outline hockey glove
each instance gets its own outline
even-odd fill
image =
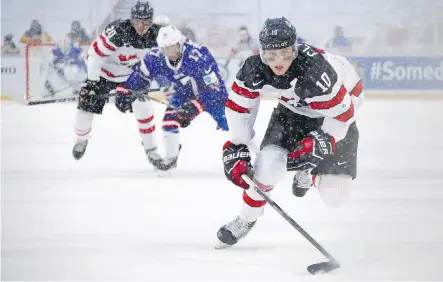
[[[84,97],[89,96],[98,95],[100,91],[99,92],[99,88],[98,81],[95,81],[87,79],[82,85],[82,86],[79,93],[80,97]]]
[[[204,111],[204,107],[202,103],[198,99],[194,99],[184,103],[184,104],[179,107],[175,108],[169,107],[166,111],[170,113],[170,115],[171,115],[169,119],[176,120],[180,125],[183,128],[187,127],[191,122],[194,119],[201,113]]]
[[[252,178],[252,174],[251,155],[249,150],[247,146],[243,144],[236,145],[227,140],[223,147],[223,158],[225,177],[236,185],[244,189],[248,189],[249,185],[240,177],[244,174],[246,174]]]
[[[333,154],[336,150],[336,143],[334,137],[320,130],[310,132],[304,139],[302,139],[299,143],[296,150],[288,154],[287,161],[287,170],[289,171],[311,169],[315,168],[325,157]]]
[[[132,104],[136,99],[135,95],[133,95],[131,90],[122,85],[118,86],[117,85],[116,91],[115,104],[118,110],[122,112],[122,113],[126,113],[127,111],[132,112],[133,112],[132,108]]]

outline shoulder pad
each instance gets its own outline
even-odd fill
[[[303,99],[330,94],[334,86],[338,80],[338,75],[334,68],[322,54],[322,53],[311,46],[306,44],[299,44],[299,55],[296,59],[296,68],[302,70],[302,72],[298,80],[295,91],[299,97]]]
[[[103,32],[112,43],[118,47],[119,47],[123,46],[123,42],[124,42],[123,38],[128,35],[131,27],[132,29],[132,25],[130,21],[131,20],[117,20],[107,25]]]
[[[267,67],[262,61],[259,55],[252,55],[246,59],[236,76],[236,78],[244,83],[247,88],[254,89],[261,89],[265,82],[266,69]]]
[[[106,26],[105,30],[113,26],[116,30],[121,32],[127,29],[129,28],[127,27],[132,27],[130,20],[124,20],[120,19],[112,22]]]
[[[150,49],[146,55],[148,55],[156,57],[160,57],[162,53],[161,52],[159,48],[160,47],[154,47]]]

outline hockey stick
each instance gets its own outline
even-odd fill
[[[28,106],[43,104],[58,103],[72,101],[74,101],[78,99],[78,96],[74,96],[76,97],[70,97],[62,98],[47,100],[31,101],[26,104]]]
[[[171,105],[166,102],[153,97],[148,97],[150,96],[146,97],[150,100],[151,100],[166,106],[167,107],[172,107]]]
[[[340,267],[339,262],[334,258],[314,239],[293,219],[256,185],[254,181],[245,174],[244,173],[241,177],[246,183],[253,187],[254,190],[273,208],[287,221],[298,231],[314,246],[330,261],[324,262],[308,265],[307,269],[310,273],[314,275],[329,272]]]
[[[57,103],[72,101],[74,101],[78,100],[78,96],[73,96],[75,97],[69,97],[53,99],[46,100],[32,101],[28,102],[26,105],[28,106],[44,104]],[[139,94],[146,95],[147,95],[151,92],[157,92],[161,89],[157,88],[156,89],[152,89],[142,90],[144,91]],[[147,98],[163,104],[167,105],[169,105],[164,102],[160,100],[151,97],[147,97]],[[114,93],[109,93],[108,98],[117,95]]]

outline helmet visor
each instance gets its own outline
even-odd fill
[[[169,60],[174,61],[179,60],[181,55],[180,44],[178,43],[168,46],[164,47],[162,47],[161,50],[168,58]]]
[[[292,47],[288,47],[286,48],[280,49],[262,50],[262,55],[268,64],[270,63],[277,62],[291,61],[295,58],[294,53],[294,48]]]

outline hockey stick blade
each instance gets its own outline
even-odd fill
[[[340,267],[340,265],[336,259],[334,258],[312,237],[289,215],[276,203],[264,192],[258,187],[254,181],[245,174],[240,177],[259,194],[265,201],[287,221],[293,227],[318,250],[330,261],[310,265],[307,269],[313,275],[322,273],[326,273]]]
[[[338,262],[334,261],[329,261],[327,262],[323,262],[310,265],[307,268],[308,272],[314,275],[327,273],[340,267],[340,265]]]

